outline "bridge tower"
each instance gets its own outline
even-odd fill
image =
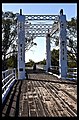
[[[20,8],[20,15],[18,15],[18,22],[17,20],[18,28],[17,32],[18,36],[18,79],[25,79],[25,26],[24,28],[25,21],[25,17],[26,16],[22,15],[22,11]]]
[[[46,69],[47,73],[49,68],[50,70],[51,64],[51,57],[50,44],[50,39],[49,28],[48,31],[46,38]]]
[[[62,78],[66,78],[67,76],[67,46],[66,33],[66,15],[63,15],[63,9],[60,10],[59,23],[59,69],[60,77]]]

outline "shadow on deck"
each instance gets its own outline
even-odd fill
[[[10,114],[14,114],[12,116],[16,115],[14,116],[17,117],[19,113],[19,100],[21,92],[22,81],[16,81],[16,83],[14,84],[6,98],[6,99],[2,105],[2,116],[6,116],[4,117],[10,116]]]

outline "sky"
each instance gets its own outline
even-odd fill
[[[22,14],[25,15],[34,14],[38,14],[42,15],[40,14],[46,15],[44,14],[51,15],[59,15],[60,10],[63,9],[64,14],[66,14],[66,19],[69,20],[73,17],[76,17],[77,15],[77,4],[75,3],[39,3],[41,4],[37,3],[36,4],[34,3],[18,3],[20,4],[16,3],[3,3],[2,5],[2,9],[4,12],[7,11],[12,11],[14,13],[19,13],[19,10],[22,9]],[[29,51],[25,53],[25,62],[26,62],[30,61],[28,60],[31,59],[35,62],[41,61],[45,58],[46,60],[46,38],[44,37],[38,37],[34,39],[34,42],[38,43],[37,44],[37,46],[33,46]],[[54,44],[51,44],[51,50],[55,48]]]

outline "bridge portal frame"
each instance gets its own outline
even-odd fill
[[[63,15],[63,11],[61,8],[60,13],[60,15],[26,15],[22,15],[22,11],[20,8],[20,15],[18,15],[18,24],[19,22],[18,27],[18,79],[22,79],[22,80],[26,78],[25,75],[25,34],[27,38],[27,36],[29,37],[33,37],[33,35],[35,35],[34,37],[38,37],[39,33],[37,34],[33,33],[35,34],[32,33],[32,35],[30,31],[29,36],[28,35],[28,33],[29,31],[28,32],[24,30],[26,30],[30,30],[27,28],[25,29],[25,19],[26,20],[28,24],[28,20],[33,20],[31,21],[38,20],[55,20],[55,22],[57,18],[58,20],[58,24],[54,26],[52,26],[52,30],[49,32],[48,30],[48,34],[45,30],[44,35],[46,35],[46,54],[47,52],[46,59],[46,70],[48,73],[48,70],[51,66],[51,58],[50,43],[50,38],[52,35],[53,34],[59,29],[59,67],[60,77],[62,78],[66,78],[67,74],[67,48],[66,43],[67,45],[66,34],[66,15]],[[26,18],[24,17],[26,16]],[[27,23],[26,25],[27,27]],[[31,28],[32,30],[32,27]]]

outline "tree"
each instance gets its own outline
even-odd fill
[[[59,66],[59,48],[58,50],[54,49],[51,51],[51,65],[54,66]],[[68,65],[69,69],[71,67],[77,67],[77,66],[76,62],[72,61],[74,60],[74,54],[71,59],[70,54],[69,52],[68,56],[68,60],[73,62],[71,63],[72,62],[68,62]],[[46,60],[44,58],[44,60],[37,63],[37,64],[41,64],[46,65]]]
[[[10,56],[10,57],[6,59],[6,62],[7,68],[17,68],[17,56]]]
[[[2,70],[3,70],[7,69],[6,62],[7,57],[9,57],[9,55],[12,56],[10,55],[15,53],[16,55],[18,51],[17,50],[17,46],[16,44],[14,48],[14,43],[17,39],[17,28],[16,30],[17,26],[17,17],[18,13],[14,14],[15,13],[9,12],[10,11],[4,12],[2,10],[2,62],[3,60],[2,64],[3,62],[2,66]],[[25,38],[26,40],[25,45],[25,49],[26,51],[30,49],[33,45],[38,45],[32,41],[34,40],[32,39],[36,38],[32,36],[33,37]],[[10,52],[9,50],[8,52],[9,48],[11,48]],[[15,47],[16,50],[14,50]],[[13,44],[13,48],[12,46]]]
[[[42,62],[41,60],[39,63],[40,64],[46,65],[46,60],[44,58]]]
[[[13,18],[15,18],[15,14],[14,14],[11,12],[4,12],[6,13],[2,12],[2,52],[3,66],[3,70],[7,69],[6,62],[6,55],[8,50],[10,46],[14,41],[16,38],[16,31],[14,26],[16,25],[16,20]]]
[[[66,36],[67,37],[67,52],[68,54],[71,58],[72,59],[77,62],[77,18],[74,17],[74,18],[71,18],[71,20],[70,21],[67,21],[67,29],[66,30],[67,30],[67,36]],[[55,44],[57,46],[59,45],[59,34],[58,34],[58,31],[57,30],[55,34],[54,33],[51,39],[52,39],[52,42],[55,42]],[[73,57],[74,56],[74,57]],[[74,59],[73,58],[74,58]]]
[[[51,52],[51,65],[54,66],[59,66],[59,50],[53,49]]]
[[[71,18],[71,21],[69,21],[67,22],[67,40],[68,40],[68,44],[67,44],[68,48],[70,48],[70,49],[68,49],[68,53],[72,59],[74,55],[74,60],[77,62],[77,18]],[[70,54],[69,54],[70,53]]]
[[[9,47],[9,41],[8,43],[10,31],[10,20],[8,18],[6,21],[6,24],[4,24],[4,34],[2,42],[2,53],[4,57],[3,60],[4,58],[4,66],[5,68],[3,69],[6,69],[6,59],[5,61],[6,57],[6,54]]]
[[[26,63],[26,67],[32,67],[33,66],[35,62],[32,60],[30,58],[28,63]]]

